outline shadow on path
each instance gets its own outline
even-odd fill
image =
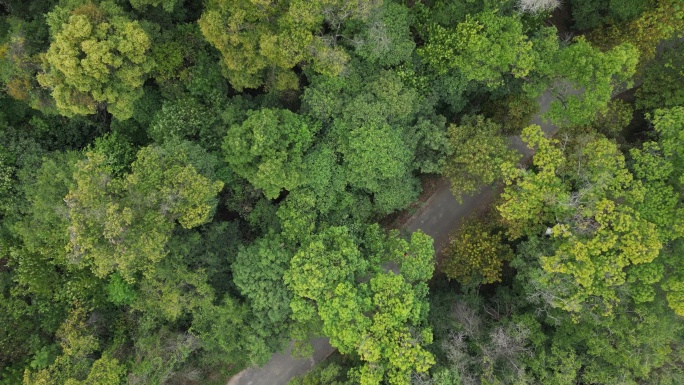
[[[439,253],[448,245],[449,235],[459,225],[461,221],[472,213],[490,204],[495,198],[494,190],[490,187],[484,187],[472,196],[464,196],[460,204],[451,193],[449,184],[445,184],[432,195],[420,210],[415,213],[405,224],[405,229],[410,233],[420,230],[434,238],[435,253]],[[554,124],[543,122],[541,117],[548,109],[554,97],[550,91],[546,91],[539,99],[540,111],[532,120],[530,124],[538,124],[549,137],[559,129]],[[520,152],[523,156],[521,162],[525,162],[531,158],[533,151],[526,146],[519,136],[509,137],[510,147]]]

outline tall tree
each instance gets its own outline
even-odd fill
[[[374,0],[319,0],[313,1],[283,0],[263,1],[241,0],[220,1],[212,0],[208,4],[199,22],[203,35],[222,53],[225,74],[235,89],[240,90],[244,88],[257,88],[265,84],[270,88],[281,90],[298,88],[298,80],[292,69],[301,63],[310,63],[314,71],[329,75],[337,75],[342,71],[348,59],[348,54],[337,44],[344,22],[349,19],[365,20],[381,4]],[[325,36],[319,36],[323,26],[329,27],[332,32]]]
[[[311,145],[317,132],[321,127],[317,124],[311,123],[304,117],[283,109],[262,109],[248,112],[248,117],[242,124],[231,126],[224,140],[223,149],[228,163],[237,174],[245,178],[256,187],[262,189],[266,198],[273,199],[278,197],[282,189],[291,190],[299,186],[305,182],[303,171],[303,158],[305,153]]]
[[[211,178],[215,161],[202,150],[187,142],[176,142],[162,147],[152,146],[141,149],[131,167],[131,173],[119,178],[114,177],[102,154],[88,151],[87,158],[79,163],[74,177],[76,185],[65,198],[70,222],[70,259],[74,262],[90,265],[96,275],[103,277],[117,270],[128,282],[134,282],[139,272],[150,276],[155,266],[166,254],[166,245],[177,221],[183,228],[193,228],[209,221],[216,204],[216,196],[224,184]]]
[[[502,178],[500,165],[506,162],[515,162],[517,158],[515,150],[509,150],[507,139],[501,133],[501,126],[481,116],[465,116],[459,125],[451,125],[448,130],[448,136],[453,152],[446,162],[443,173],[450,180],[452,193],[458,200],[462,200],[463,195],[475,193],[482,185],[490,184]]]
[[[495,11],[486,11],[473,16],[467,15],[465,21],[459,23],[453,31],[438,25],[433,25],[429,31],[429,38],[428,43],[418,51],[429,65],[438,73],[444,73],[448,71],[457,70],[468,80],[480,81],[491,86],[502,85],[504,75],[512,75],[516,77],[525,77],[535,67],[535,56],[533,52],[533,44],[523,32],[523,24],[518,16],[504,16]]]
[[[558,125],[585,125],[591,123],[598,113],[606,110],[615,89],[624,82],[629,82],[635,71],[638,60],[638,51],[630,44],[619,45],[604,53],[581,37],[577,37],[570,46],[561,49],[545,58],[547,62],[537,68],[540,79],[545,79],[540,83],[550,85],[559,100],[553,102],[545,116]]]
[[[509,235],[515,239],[526,233],[533,238],[551,233],[553,249],[537,252],[539,267],[531,278],[531,284],[537,288],[537,295],[543,298],[552,306],[577,314],[593,313],[603,315],[611,314],[616,304],[625,297],[638,303],[653,301],[654,295],[653,284],[660,280],[658,256],[662,247],[656,225],[646,220],[636,208],[644,200],[641,184],[635,181],[616,145],[605,138],[591,137],[564,144],[564,152],[556,141],[544,138],[538,127],[530,126],[523,131],[523,138],[531,146],[536,144],[537,152],[534,157],[534,170],[517,170],[509,163],[502,203],[498,208],[504,221],[509,225]]]
[[[368,228],[366,248],[361,249],[346,233],[346,228],[329,228],[293,257],[286,280],[296,296],[292,302],[293,314],[298,321],[315,322],[320,320],[322,332],[331,338],[331,344],[347,354],[358,354],[365,364],[353,372],[363,384],[379,384],[385,379],[391,383],[409,384],[412,371],[425,372],[434,362],[434,357],[421,346],[432,341],[432,332],[426,324],[428,306],[425,300],[428,292],[426,282],[432,275],[433,268],[432,259],[434,251],[429,237],[419,232],[412,235],[410,243],[394,234],[383,236],[378,229]],[[369,283],[358,284],[358,280],[366,280],[368,274],[379,270],[381,261],[393,261],[399,264],[399,274],[392,272],[379,272],[372,275]],[[326,237],[332,237],[324,243]]]
[[[72,11],[58,7],[48,15],[48,21],[51,27],[52,41],[49,49],[43,57],[43,73],[38,75],[38,80],[41,85],[52,90],[52,95],[60,112],[67,116],[94,114],[99,109],[106,109],[119,119],[124,120],[132,116],[134,103],[143,95],[142,86],[147,74],[152,70],[153,64],[148,54],[151,44],[150,38],[137,21],[133,21],[125,17],[123,11],[114,4],[105,2],[100,6],[90,3],[79,6]]]

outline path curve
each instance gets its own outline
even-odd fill
[[[304,374],[310,370],[319,362],[326,358],[336,350],[329,343],[328,338],[318,338],[311,341],[314,351],[312,357],[302,358],[295,358],[290,355],[291,346],[283,353],[275,353],[266,365],[262,367],[251,368],[244,370],[231,378],[227,385],[286,385],[293,377]]]
[[[445,182],[406,223],[404,227],[410,233],[420,230],[434,238],[435,253],[439,253],[447,246],[450,232],[459,225],[461,221],[476,211],[489,205],[495,197],[492,187],[484,187],[472,196],[464,196],[460,204],[451,193],[449,184]],[[554,134],[559,129],[555,125],[543,121],[541,117],[548,109],[554,97],[550,91],[546,91],[539,99],[540,110],[529,123],[538,125],[549,136]],[[533,151],[529,149],[519,136],[510,136],[509,141],[509,146],[524,155],[521,163],[532,157]]]
[[[494,191],[488,187],[483,188],[477,193],[471,196],[465,196],[462,203],[458,203],[451,193],[449,183],[444,183],[406,223],[403,228],[410,233],[420,230],[434,238],[435,251],[438,253],[446,246],[449,234],[461,221],[475,211],[491,202],[494,198]],[[326,338],[319,338],[312,341],[314,352],[313,356],[309,358],[293,358],[290,354],[290,349],[283,353],[275,353],[267,364],[263,367],[246,369],[229,379],[228,385],[285,385],[295,376],[304,374],[335,351]],[[558,131],[556,127],[542,121],[541,116],[548,108],[553,98],[551,92],[546,91],[539,99],[540,107],[540,113],[535,116],[530,124],[538,124],[549,136]],[[509,137],[510,146],[523,154],[526,159],[532,156],[532,152],[522,141],[519,136]]]
[[[403,227],[409,233],[420,230],[434,238],[435,253],[440,253],[447,244],[450,232],[459,225],[462,220],[477,210],[486,206],[495,199],[494,191],[489,187],[485,187],[472,196],[465,196],[460,204],[451,193],[449,183],[443,183],[440,188],[436,190],[419,210],[407,221]],[[289,347],[286,352],[274,354],[271,360],[264,367],[246,369],[231,378],[227,385],[286,385],[295,376],[304,374],[335,351],[326,338],[319,338],[312,341],[314,352],[312,357],[303,359],[293,358],[289,353]],[[541,117],[549,108],[554,98],[552,92],[547,90],[539,98],[540,111],[533,118],[530,123],[538,125],[547,136],[552,136],[558,131],[558,127],[548,122],[544,122]],[[513,136],[509,138],[509,146],[524,155],[521,162],[525,162],[532,157],[533,151],[528,148],[519,136]],[[661,53],[665,47],[671,46],[677,42],[684,40],[684,35],[664,42],[660,42],[656,52]],[[637,78],[630,88],[639,86],[643,79]],[[625,90],[625,87],[619,87],[614,91],[613,96]]]

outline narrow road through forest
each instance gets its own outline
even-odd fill
[[[420,230],[433,237],[436,253],[440,252],[448,242],[449,233],[465,218],[478,209],[484,207],[494,199],[494,191],[488,187],[484,187],[476,194],[464,197],[461,204],[451,194],[449,183],[444,183],[406,223],[403,228],[410,233]],[[328,338],[320,338],[313,340],[314,354],[309,358],[294,358],[289,353],[289,349],[283,353],[276,353],[264,367],[247,369],[234,376],[229,380],[228,385],[285,385],[295,376],[303,374],[310,370],[319,362],[325,359],[335,350],[328,342]],[[552,135],[557,131],[557,127],[549,123],[543,123],[541,116],[548,108],[553,99],[551,92],[547,91],[539,98],[540,112],[532,119],[531,124],[538,124],[546,134]],[[523,154],[526,160],[532,155],[532,151],[526,147],[518,135],[509,138],[510,146]]]
[[[471,196],[464,196],[461,204],[452,196],[448,182],[442,184],[428,199],[422,207],[410,218],[406,222],[403,227],[406,232],[410,233],[420,230],[434,238],[435,253],[440,253],[448,243],[449,234],[467,217],[477,210],[485,207],[491,203],[495,197],[493,189],[489,187],[484,187],[477,193]],[[304,374],[335,351],[326,338],[319,338],[312,341],[314,352],[312,357],[303,359],[292,357],[289,353],[289,348],[286,352],[274,354],[269,362],[264,367],[246,369],[231,378],[227,385],[286,385],[293,377]],[[542,116],[549,108],[554,97],[551,91],[547,90],[538,99],[540,110],[529,123],[538,125],[549,136],[554,135],[558,129],[554,124],[542,121]],[[509,137],[510,146],[523,154],[522,164],[534,154],[524,143],[519,136]],[[656,50],[659,55],[665,49],[684,39],[684,35],[670,40],[659,43]],[[630,88],[638,87],[642,83],[643,79],[637,77]],[[619,87],[614,91],[613,96],[626,89]]]
[[[480,208],[486,207],[495,197],[492,187],[482,187],[478,193],[471,196],[464,196],[460,204],[451,193],[449,183],[444,183],[404,225],[405,230],[410,233],[420,230],[434,238],[435,253],[440,253],[448,243],[449,234],[458,226],[462,220]],[[548,109],[554,97],[550,91],[546,91],[539,99],[540,112],[534,116],[530,124],[538,124],[547,135],[552,135],[559,129],[552,124],[543,122],[541,117]],[[525,157],[520,162],[525,162],[533,153],[518,136],[509,137],[510,147],[515,149]]]

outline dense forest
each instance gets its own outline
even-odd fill
[[[675,0],[494,0],[0,0],[0,385],[221,384],[243,368],[262,365],[293,342],[295,355],[311,354],[310,339],[325,335],[339,353],[292,384],[493,385],[684,384],[684,2]],[[459,199],[489,184],[498,192],[494,204],[453,231],[448,248],[436,254],[432,239],[421,231],[409,234],[390,224],[425,195],[426,181],[445,177]],[[559,129],[552,137],[530,123],[544,94],[554,98],[542,118]],[[507,138],[518,135],[536,153],[527,161],[509,147]]]

